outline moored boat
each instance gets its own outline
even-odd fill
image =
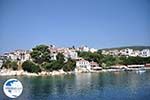
[[[142,73],[146,72],[146,69],[144,67],[140,67],[142,68],[138,68],[140,69],[135,72],[137,73]]]

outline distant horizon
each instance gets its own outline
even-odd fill
[[[90,47],[97,48],[110,48],[124,46],[150,46],[150,28],[149,30],[150,22],[150,1],[146,0],[93,0],[77,0],[73,1],[67,0],[59,0],[55,1],[51,0],[43,0],[45,1],[37,0],[0,0],[0,10],[1,14],[0,19],[0,54],[6,52],[17,49],[29,49],[39,44],[54,44],[59,47],[77,46],[86,45]]]

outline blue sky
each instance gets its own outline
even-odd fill
[[[150,45],[150,0],[0,0],[0,53],[17,49],[29,49],[33,47],[38,44],[54,44],[61,47],[66,47],[74,45],[77,46],[84,45],[88,45],[89,47],[102,48],[116,47],[121,46],[144,45]]]

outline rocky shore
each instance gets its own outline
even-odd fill
[[[81,70],[77,70],[70,72],[66,72],[62,70],[49,72],[45,71],[43,71],[39,73],[31,73],[21,70],[14,71],[9,69],[1,69],[0,72],[0,76],[46,76],[61,75],[66,74],[81,73],[94,73],[99,72],[97,73],[102,72],[111,72],[126,71],[136,71],[140,69],[137,68],[130,68],[130,70],[116,69],[103,69],[98,71],[94,71],[94,70],[89,71],[85,70],[87,71],[83,70],[85,71]],[[150,67],[145,67],[146,70],[150,70]]]
[[[44,76],[57,75],[67,74],[71,74],[75,72],[65,72],[62,70],[49,72],[45,71],[43,71],[39,73],[31,73],[21,70],[14,71],[9,69],[4,69],[0,70],[0,76]]]

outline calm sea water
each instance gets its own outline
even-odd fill
[[[116,72],[96,73],[84,73],[76,75],[63,75],[59,76],[31,77],[26,77],[22,76],[18,77],[16,76],[8,77],[0,76],[0,100],[10,100],[4,94],[2,90],[2,83],[4,83],[7,79],[11,78],[15,78],[19,79],[22,83],[24,87],[24,88],[23,92],[21,96],[16,99],[19,100],[150,100],[150,71],[146,71],[146,72],[142,74],[138,74],[135,72]]]

